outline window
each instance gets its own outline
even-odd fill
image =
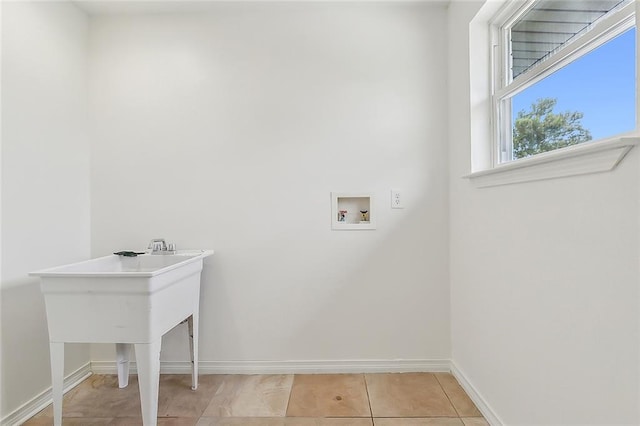
[[[492,23],[493,81],[493,127],[495,143],[494,165],[589,141],[602,139],[636,130],[636,47],[635,6],[632,0],[536,0],[516,9],[516,2],[509,2]]]

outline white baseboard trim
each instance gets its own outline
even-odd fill
[[[49,388],[39,394],[0,420],[0,425],[15,426],[20,425],[52,403],[52,390],[50,386]],[[63,392],[66,393],[75,387],[92,374],[91,369],[91,362],[84,365],[64,378],[63,388]]]
[[[450,361],[446,359],[436,359],[434,360],[307,360],[301,361],[297,360],[287,361],[199,361],[199,374],[303,374],[326,373],[373,373],[396,372],[450,372]],[[162,361],[161,366],[161,374],[191,374],[191,362],[172,362]],[[96,374],[117,374],[117,369],[115,361],[92,361],[91,366],[91,371]],[[135,362],[131,362],[130,371],[135,374],[136,370]]]
[[[462,370],[461,370],[453,360],[450,362],[451,372],[468,395],[472,400],[491,426],[504,426],[505,424],[469,380]]]

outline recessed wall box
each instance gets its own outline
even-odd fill
[[[376,215],[374,199],[372,193],[353,193],[331,192],[331,202],[332,230],[369,230],[376,229]]]

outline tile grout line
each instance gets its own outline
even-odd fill
[[[368,384],[366,379],[366,375],[367,374],[363,373],[363,377],[365,385],[365,389],[367,396],[368,403],[370,411],[370,417],[372,422],[372,426],[375,426],[375,420],[374,422],[373,412],[371,404],[371,400],[368,389]]]
[[[211,403],[215,397],[218,390],[221,385],[222,387],[222,383],[220,383],[213,391],[211,397],[207,403],[204,407],[199,417],[196,418],[196,423],[197,425],[204,416],[204,414]],[[200,382],[198,386],[199,388],[200,386]]]
[[[215,397],[217,392],[224,382],[224,380],[217,385],[214,389],[212,389],[211,397],[208,401],[207,403],[202,410],[199,417],[197,417],[196,423],[198,423],[201,418],[204,417],[204,414],[211,403]],[[200,380],[199,381],[198,387],[200,388],[201,385]],[[193,392],[197,392],[197,388],[196,390]],[[198,374],[198,379],[199,379],[199,375]]]
[[[460,413],[448,394],[438,377],[435,373],[432,373],[438,383],[443,391],[449,402],[454,409],[458,416],[458,419],[462,419]],[[460,421],[464,424],[463,420]]]
[[[292,376],[291,386],[289,390],[289,395],[287,401],[287,405],[285,411],[284,417],[286,418],[287,416],[288,410],[290,403],[291,397],[293,390],[293,388],[296,377],[297,374],[292,374],[293,378]]]

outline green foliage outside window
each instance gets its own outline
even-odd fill
[[[513,158],[517,159],[581,143],[592,139],[590,132],[582,126],[581,120],[585,114],[578,112],[568,112],[557,113],[553,111],[558,101],[554,98],[541,98],[531,105],[531,111],[522,110],[518,112],[513,129]]]

